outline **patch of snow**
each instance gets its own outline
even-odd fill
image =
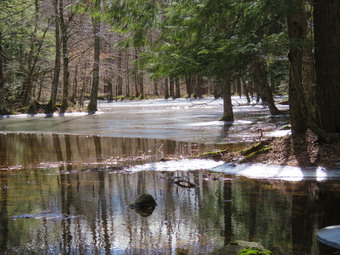
[[[210,170],[214,171],[237,176],[242,176],[250,178],[259,179],[277,179],[291,181],[300,181],[306,179],[311,179],[319,181],[323,181],[329,179],[340,179],[340,170],[331,170],[321,167],[315,167],[303,168],[288,166],[269,165],[261,164],[236,164],[226,163],[216,167]]]
[[[147,170],[160,171],[188,171],[206,169],[211,169],[224,163],[223,161],[217,161],[206,159],[183,159],[181,160],[173,160],[161,162],[148,163],[146,164],[134,166],[126,169],[125,170],[130,172],[149,171]]]

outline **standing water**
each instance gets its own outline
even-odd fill
[[[218,148],[229,148],[260,139],[264,133],[273,131],[286,122],[286,118],[270,119],[265,109],[248,107],[247,113],[238,114],[242,106],[236,108],[236,123],[221,123],[216,121],[220,110],[219,100],[201,106],[180,102],[176,105],[121,105],[101,104],[102,113],[93,115],[69,115],[52,117],[40,116],[25,116],[14,118],[4,118],[0,120],[0,130],[5,131],[0,137],[0,254],[212,254],[219,248],[234,240],[257,241],[275,254],[314,255],[334,254],[334,250],[319,243],[316,237],[317,230],[326,226],[339,224],[338,213],[340,208],[339,183],[335,180],[306,180],[291,182],[280,180],[256,180],[214,171],[224,163],[209,160],[173,161],[163,161],[168,158],[186,156]],[[157,205],[149,215],[141,214],[128,206],[141,193],[149,193],[155,198]],[[194,184],[189,188],[178,184],[178,180]],[[152,164],[160,160],[164,164]]]

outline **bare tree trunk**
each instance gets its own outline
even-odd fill
[[[175,78],[175,98],[179,98],[181,97],[180,88],[180,78]]]
[[[49,102],[47,106],[46,112],[49,113],[53,113],[56,107],[57,94],[58,90],[59,80],[61,65],[61,59],[60,61],[61,55],[60,34],[60,27],[59,12],[58,8],[59,4],[59,0],[54,0],[55,20],[55,61],[54,72],[52,82],[51,94]]]
[[[68,44],[68,39],[67,26],[68,26],[64,18],[64,0],[59,0],[59,9],[60,23],[60,27],[62,46],[63,69],[63,92],[61,110],[62,113],[65,112],[68,107],[69,100],[68,96],[69,92],[68,90],[69,88],[69,65]]]
[[[159,96],[158,89],[158,82],[156,81],[154,81],[154,96]]]
[[[164,78],[164,95],[165,99],[168,99],[169,97],[169,91],[168,82],[168,78]]]
[[[314,0],[314,25],[315,53],[316,75],[316,85],[318,105],[320,115],[321,125],[324,131],[331,133],[340,133],[340,71],[340,14],[340,1],[328,0]]]
[[[262,99],[268,104],[269,110],[272,115],[276,115],[281,113],[277,108],[274,103],[274,101],[271,89],[268,83],[267,74],[267,69],[266,64],[262,58],[258,56],[256,59],[254,64],[255,68],[255,79],[257,84],[261,86],[261,90],[260,92],[262,96]]]
[[[75,69],[73,84],[73,90],[72,95],[70,101],[74,104],[76,104],[77,93],[78,87],[78,64],[77,66],[76,64]]]
[[[308,115],[306,107],[305,100],[304,92],[302,82],[302,76],[303,54],[306,35],[307,22],[304,9],[304,0],[295,0],[290,2],[290,10],[287,16],[288,34],[290,42],[290,49],[289,56],[290,63],[289,86],[289,93],[290,115],[292,129],[292,133],[295,134],[305,133],[307,129],[307,123]]]
[[[119,48],[118,61],[117,65],[118,69],[118,74],[119,72],[117,79],[117,93],[116,97],[119,96],[120,96],[124,93],[122,92],[123,84],[123,77],[121,76],[122,62],[122,50],[120,49]]]
[[[186,78],[186,83],[187,97],[190,98],[191,98],[192,94],[192,77],[187,75]]]
[[[170,88],[169,89],[169,93],[170,97],[174,98],[174,78],[170,77],[169,78],[169,84]]]
[[[97,102],[99,83],[99,76],[100,68],[99,70],[100,60],[100,27],[101,23],[98,19],[94,19],[93,21],[94,41],[94,54],[93,71],[92,86],[89,105],[88,106],[88,110],[89,112],[93,112],[97,111]]]
[[[7,112],[5,96],[5,83],[3,71],[4,59],[2,48],[2,33],[0,29],[0,114],[6,114]]]
[[[222,83],[223,87],[222,91],[223,95],[223,116],[221,120],[222,121],[234,121],[233,110],[232,110],[231,91],[231,79],[230,75],[228,71],[226,71],[225,75],[223,78]]]

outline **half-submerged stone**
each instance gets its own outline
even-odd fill
[[[318,238],[319,241],[327,245],[337,249],[340,249],[340,225],[335,225],[337,226],[330,226],[319,230],[317,234]]]
[[[144,217],[150,216],[153,212],[157,204],[155,200],[152,195],[144,193],[140,195],[134,200],[134,201],[130,203],[129,207],[132,209],[135,209],[137,213]]]

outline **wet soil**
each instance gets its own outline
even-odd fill
[[[335,141],[331,144],[326,144],[320,141],[314,133],[309,131],[304,135],[296,136],[288,135],[283,137],[270,139],[266,140],[271,150],[255,155],[254,157],[246,158],[242,155],[241,151],[225,152],[221,154],[221,159],[228,162],[256,163],[296,166],[304,167],[313,166],[321,166],[329,168],[336,168],[340,167],[340,135],[338,134],[334,135]]]

